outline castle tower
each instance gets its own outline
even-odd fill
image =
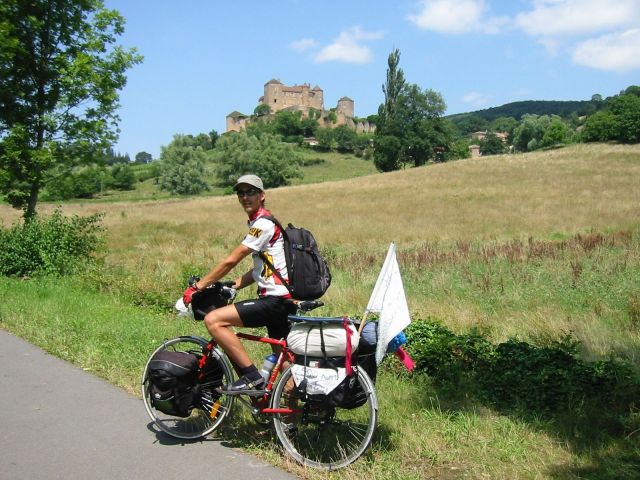
[[[341,97],[338,101],[336,110],[338,114],[341,114],[348,118],[354,118],[354,101],[347,97]]]
[[[261,99],[262,103],[269,106],[272,112],[274,113],[282,108],[283,108],[281,98],[281,90],[283,85],[278,79],[272,79],[264,85],[264,95]]]
[[[323,111],[324,109],[323,91],[317,84],[311,91],[312,95],[311,97],[310,106],[318,110]]]

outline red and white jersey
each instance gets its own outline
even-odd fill
[[[261,257],[260,252],[264,253],[284,279],[289,280],[284,251],[284,239],[279,227],[269,219],[262,217],[271,215],[266,209],[262,208],[249,219],[249,232],[241,243],[254,251],[252,255],[254,264],[252,275],[254,280],[257,284],[260,296],[274,296],[291,297],[288,289],[271,270]]]

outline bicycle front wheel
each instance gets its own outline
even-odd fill
[[[365,403],[355,409],[346,409],[325,404],[308,404],[299,399],[293,387],[293,380],[290,367],[283,374],[274,391],[272,399],[272,409],[294,409],[294,413],[274,414],[274,425],[279,440],[288,454],[301,464],[311,467],[329,470],[342,468],[354,462],[369,448],[375,431],[377,420],[377,399],[373,383],[365,371],[360,367],[356,379],[366,399]]]
[[[205,377],[199,384],[199,390],[200,394],[188,417],[180,417],[164,413],[154,407],[150,393],[149,365],[151,360],[159,352],[164,350],[188,352],[200,355],[205,355],[205,348],[208,343],[204,338],[191,336],[183,336],[166,341],[151,354],[145,366],[142,378],[142,395],[145,407],[151,419],[162,431],[174,437],[182,439],[195,439],[204,437],[217,429],[229,413],[234,397],[225,395],[221,396],[214,390],[222,385],[233,381],[233,372],[227,357],[222,353],[215,349],[208,353],[209,357],[205,369]]]

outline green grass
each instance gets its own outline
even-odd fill
[[[372,175],[378,173],[372,159],[368,160],[363,159],[350,154],[342,154],[334,152],[322,152],[305,149],[300,149],[300,152],[306,162],[319,162],[302,168],[304,176],[302,179],[294,179],[291,185],[302,185],[355,178],[368,175]]]

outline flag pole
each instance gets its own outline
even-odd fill
[[[358,331],[359,334],[361,334],[363,330],[365,323],[366,323],[369,312],[370,311],[366,310],[361,321]]]

